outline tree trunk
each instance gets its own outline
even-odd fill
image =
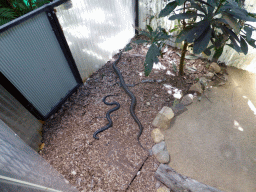
[[[180,60],[179,71],[179,75],[182,76],[184,75],[184,62],[185,56],[187,49],[188,44],[187,41],[184,41],[184,43],[181,56]]]
[[[163,164],[161,164],[158,168],[155,174],[155,176],[159,181],[163,183],[168,187],[174,192],[188,191],[191,192],[221,192],[221,191],[215,188],[201,183],[197,181],[190,178],[177,173],[176,171],[167,165]]]

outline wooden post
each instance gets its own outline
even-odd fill
[[[161,164],[158,168],[155,174],[155,177],[161,182],[171,189],[174,192],[221,192],[221,191],[215,188],[204,184],[185,176],[183,176],[167,165],[163,164]]]

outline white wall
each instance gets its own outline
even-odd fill
[[[71,51],[83,80],[84,81],[94,72],[107,62],[110,58],[128,43],[135,34],[135,30],[132,25],[134,25],[134,0],[109,0],[105,1],[101,0],[72,0],[72,8],[66,10],[64,5],[57,7],[57,15],[60,22]]]

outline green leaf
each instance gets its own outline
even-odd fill
[[[213,5],[211,6],[206,7],[208,8],[208,14],[211,15],[212,15],[214,10],[214,6],[216,6],[216,1],[214,0],[207,0],[207,2],[209,5]]]
[[[256,40],[252,39],[249,41],[247,41],[249,45],[250,45],[255,48],[256,48]]]
[[[162,32],[158,32],[160,33],[156,36],[155,40],[156,38],[156,41],[169,39],[171,36],[166,34]]]
[[[241,10],[237,9],[235,10],[225,11],[228,13],[232,15],[233,15],[233,17],[246,21],[256,22],[256,18],[252,17],[251,18],[248,14],[244,14]]]
[[[210,56],[211,54],[211,53],[210,49],[206,48],[203,52],[205,55]]]
[[[230,46],[238,52],[238,53],[241,52],[241,48],[240,47],[237,43],[235,39],[231,36],[228,38],[231,40],[232,44],[231,45],[233,46]]]
[[[240,31],[240,26],[237,21],[237,19],[236,19],[231,15],[227,13],[223,12],[222,16],[223,18],[228,24],[231,28],[233,28],[235,33],[238,34]]]
[[[200,11],[204,13],[205,14],[207,14],[207,11],[204,6],[200,5],[197,4],[192,2],[190,8],[195,8],[195,9]]]
[[[192,29],[190,28],[185,28],[185,29],[181,31],[178,35],[176,39],[176,43],[180,43],[186,39],[187,37],[188,32]]]
[[[186,38],[189,43],[192,43],[194,40],[195,39],[201,35],[206,29],[207,28],[211,25],[210,24],[208,20],[204,20],[200,21],[201,22],[195,24],[194,26],[196,26],[192,29],[191,29],[187,35],[187,38]]]
[[[242,52],[246,55],[248,52],[248,46],[246,42],[242,36],[240,36],[240,43]]]
[[[180,5],[185,4],[183,3],[187,0],[174,0],[176,1],[178,5]]]
[[[153,29],[152,28],[150,25],[146,25],[147,28],[150,33],[152,33]]]
[[[145,31],[141,31],[140,34],[150,38],[151,40],[151,35],[147,32]]]
[[[145,43],[149,41],[140,39],[138,40],[133,41],[134,43],[139,44]]]
[[[131,43],[128,43],[124,49],[124,51],[128,51],[132,49]]]
[[[197,1],[210,7],[212,7],[216,5],[214,4],[209,4],[209,3],[202,0],[195,0]]]
[[[158,63],[159,59],[158,61],[158,56],[160,56],[160,51],[158,47],[154,44],[152,44],[149,49],[146,55],[146,58],[144,63],[145,71],[144,69],[145,76],[148,76],[152,70],[153,66],[154,63]]]
[[[159,15],[159,17],[164,17],[168,15],[176,8],[178,4],[177,5],[176,1],[175,1],[168,3],[164,9],[162,9]]]
[[[176,31],[180,28],[176,27],[172,29],[171,28],[170,33],[171,33]]]
[[[0,8],[0,18],[3,18],[11,20],[12,19],[16,18],[15,13],[12,9],[6,8]]]
[[[247,25],[245,26],[244,27],[244,31],[246,32],[246,36],[247,42],[249,40],[250,41],[252,34],[252,33],[254,29],[252,28],[248,25]]]
[[[173,16],[169,17],[169,20],[183,19],[187,19],[194,18],[198,16],[200,16],[204,17],[204,15],[195,13],[180,13],[182,14],[171,15]]]
[[[193,50],[194,54],[199,54],[204,51],[207,47],[209,43],[211,36],[212,30],[210,26],[194,41],[194,43]]]
[[[221,27],[223,31],[224,32],[230,35],[235,39],[238,41],[239,41],[239,39],[235,33],[231,30],[225,26],[221,26]]]
[[[206,54],[208,56],[212,55],[211,54],[211,49],[214,48],[214,45],[212,45],[208,47],[203,51],[205,55]]]
[[[213,58],[219,59],[218,58],[222,55],[224,48],[225,47],[221,47],[217,49],[215,49],[215,54],[214,52]]]
[[[190,26],[186,28],[184,29],[186,30],[181,31],[181,32],[178,36],[176,40],[177,43],[179,43],[183,41],[183,40],[187,40],[189,44],[193,42],[195,38],[199,37],[204,31],[206,28],[210,26],[210,25],[209,21],[205,20],[202,21],[200,21],[200,22]]]

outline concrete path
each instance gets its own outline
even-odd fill
[[[213,87],[207,94],[212,103],[203,97],[201,101],[196,101],[192,104],[187,106],[188,110],[175,118],[170,128],[165,133],[165,139],[171,159],[170,166],[178,172],[186,176],[190,177],[208,185],[218,188],[220,190],[230,192],[256,192],[256,75],[234,68],[228,68],[228,81],[225,85],[218,87]]]

